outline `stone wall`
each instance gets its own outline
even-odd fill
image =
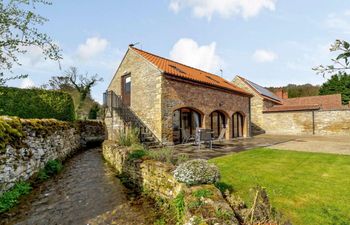
[[[208,222],[208,224],[239,224],[232,209],[223,197],[219,190],[213,185],[200,185],[189,187],[184,184],[177,181],[173,176],[172,171],[175,169],[173,165],[157,161],[146,159],[138,159],[128,160],[128,156],[131,151],[132,150],[126,147],[119,146],[112,141],[105,141],[103,144],[103,155],[107,162],[108,162],[116,169],[118,173],[128,177],[128,180],[144,191],[150,196],[157,199],[161,198],[170,204],[180,193],[183,193],[185,205],[183,209],[184,210],[183,221],[176,224],[193,224],[190,221],[199,216],[208,221],[218,221],[218,223],[212,223]],[[194,201],[193,193],[201,189],[212,192],[212,195],[208,199],[204,198],[203,200],[206,206],[199,210],[191,211],[186,205]],[[229,216],[224,218],[225,222],[222,222],[223,218],[218,218],[217,212],[221,212]]]
[[[347,110],[340,110],[320,111],[316,111],[315,114],[315,134],[318,135],[333,135],[350,136],[350,111],[349,109]]]
[[[0,117],[0,127],[6,131],[2,135],[6,138],[0,139],[4,147],[0,151],[0,194],[11,188],[16,182],[28,180],[36,174],[50,160],[58,159],[63,160],[80,148],[89,144],[89,143],[98,141],[102,142],[104,139],[104,130],[102,122],[83,122],[75,123],[63,122],[51,119],[38,120],[36,119],[29,120],[20,119],[13,117]]]
[[[263,110],[264,105],[263,98],[260,96],[253,90],[244,82],[237,76],[236,76],[232,82],[237,86],[241,88],[249,93],[253,95],[253,96],[251,99],[251,117],[252,123],[253,123],[257,126],[261,127],[263,124],[263,117],[261,113]]]
[[[131,78],[131,108],[140,119],[149,127],[159,140],[161,140],[161,82],[162,76],[160,71],[152,64],[139,55],[133,49],[129,49],[114,76],[108,88],[109,91],[114,91],[117,95],[121,96],[121,77],[130,74]],[[113,112],[112,119],[105,120],[109,133],[113,133],[113,130],[117,130],[124,127],[123,121],[118,117],[116,112]]]
[[[296,135],[303,134],[312,135],[313,133],[312,112],[308,111],[295,111],[291,112],[267,113],[263,113],[264,121],[263,128],[267,134],[286,135]]]
[[[228,139],[232,138],[232,115],[236,112],[240,112],[244,117],[244,127],[243,132],[245,137],[249,136],[249,96],[241,95],[236,93],[223,91],[197,84],[193,84],[179,80],[175,80],[170,78],[164,78],[162,85],[162,119],[163,123],[162,134],[163,142],[172,142],[173,136],[173,130],[172,126],[173,112],[178,109],[184,107],[188,107],[194,109],[202,114],[202,127],[206,128],[210,128],[210,114],[216,110],[223,112],[226,117],[227,128],[226,133],[226,138]]]
[[[121,147],[111,141],[105,141],[103,145],[103,155],[106,160],[116,169],[118,173],[127,176],[136,186],[146,190],[155,195],[167,199],[172,199],[176,197],[180,192],[183,188],[184,185],[176,181],[171,172],[174,168],[171,164],[167,164],[152,160],[128,160],[128,154],[132,151],[126,147]]]
[[[350,110],[335,110],[329,111],[321,110],[319,111],[314,111],[314,122],[313,119],[313,115],[312,111],[305,111],[283,112],[263,113],[264,119],[264,124],[263,126],[267,134],[285,135],[323,135],[346,136],[350,136]]]

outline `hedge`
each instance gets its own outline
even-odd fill
[[[9,87],[0,87],[0,115],[16,116],[22,118],[36,118],[40,119],[45,118],[52,118],[65,121],[73,121],[75,118],[74,104],[70,94],[59,91],[46,90],[38,89],[24,89]]]

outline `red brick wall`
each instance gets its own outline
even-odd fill
[[[222,111],[226,116],[227,125],[226,138],[232,138],[232,115],[236,112],[240,112],[245,115],[244,120],[244,136],[249,136],[249,97],[229,92],[225,92],[205,87],[198,84],[192,84],[178,81],[173,79],[163,78],[162,87],[162,119],[163,123],[162,134],[163,140],[167,142],[172,142],[172,118],[174,110],[184,107],[190,107],[196,109],[203,114],[202,117],[202,125],[206,128],[210,128],[210,118],[209,116],[213,111],[218,110]]]

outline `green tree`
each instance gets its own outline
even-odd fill
[[[350,75],[349,75],[344,72],[339,72],[338,74],[334,75],[326,82],[321,86],[320,91],[320,95],[336,94],[341,93],[342,97],[342,103],[344,104],[348,104],[350,100]]]
[[[51,2],[44,0],[0,0],[0,85],[4,85],[9,80],[23,78],[28,75],[13,75],[12,71],[13,65],[21,65],[19,61],[18,56],[27,52],[26,47],[35,46],[41,49],[46,59],[59,60],[62,58],[59,48],[47,34],[40,32],[37,28],[38,25],[42,25],[48,20],[35,12],[37,5],[51,5]],[[5,72],[12,74],[5,76]]]
[[[330,52],[337,52],[337,58],[331,59],[334,64],[325,66],[324,65],[320,65],[312,69],[318,74],[322,74],[324,76],[327,74],[332,74],[331,78],[321,86],[320,93],[322,95],[329,94],[333,94],[340,93],[342,96],[342,100],[343,104],[348,104],[350,99],[350,75],[346,72],[350,70],[350,60],[349,62],[350,54],[350,45],[347,41],[341,40],[337,40],[331,45]]]

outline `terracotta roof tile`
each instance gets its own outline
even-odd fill
[[[147,60],[153,64],[165,73],[180,78],[194,81],[217,87],[236,92],[246,95],[251,96],[251,94],[233,84],[232,82],[227,81],[219,76],[197,69],[168,59],[164,58],[142,50],[138,49],[134,47],[129,47],[142,56]]]

